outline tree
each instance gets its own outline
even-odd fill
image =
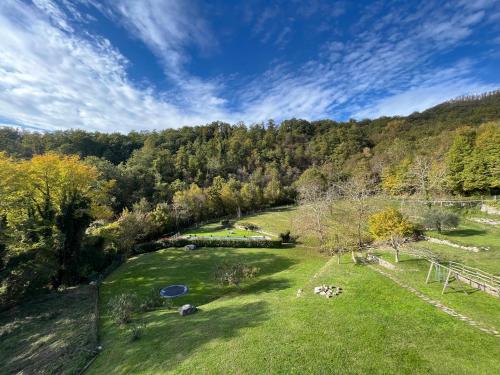
[[[410,169],[411,161],[409,158],[405,158],[399,163],[395,166],[389,167],[384,169],[382,175],[382,189],[391,195],[399,195],[410,194],[413,192],[412,189]]]
[[[454,213],[440,209],[432,208],[425,211],[423,219],[423,223],[426,229],[430,229],[437,230],[440,234],[443,228],[450,227],[454,227],[458,226],[459,222],[459,216]]]
[[[335,226],[335,228],[330,234],[327,239],[321,247],[321,251],[326,254],[330,256],[337,256],[337,263],[340,264],[341,256],[345,253],[351,252],[351,255],[354,262],[356,261],[354,257],[354,252],[357,248],[357,242],[355,236],[350,235],[350,233],[340,229],[339,227]]]
[[[369,240],[366,234],[366,225],[369,214],[373,209],[370,200],[376,190],[374,182],[371,176],[366,173],[360,173],[354,175],[348,180],[337,182],[334,186],[334,197],[340,203],[336,205],[336,212],[335,214],[337,223],[342,223],[346,231],[352,233],[357,243],[357,251],[362,252],[365,246],[365,243]],[[353,261],[356,262],[355,255],[353,249],[352,254]]]
[[[79,281],[80,271],[79,257],[85,230],[98,211],[103,213],[107,185],[100,180],[96,168],[83,162],[76,156],[64,156],[52,153],[35,156],[31,159],[18,161],[4,155],[0,156],[1,175],[0,192],[0,217],[5,220],[10,232],[5,244],[7,248],[6,255],[8,269],[5,275],[8,284],[21,286],[13,294],[21,295],[36,283],[40,285],[40,280],[49,280],[54,288],[58,288],[62,283],[71,284]]]
[[[463,173],[468,159],[472,153],[475,136],[475,132],[468,128],[463,128],[458,131],[455,137],[452,145],[446,156],[446,162],[448,170],[447,177],[447,184],[450,190],[454,192],[460,193],[464,191],[464,177]]]
[[[332,222],[331,214],[332,212],[332,195],[330,190],[324,191],[321,186],[314,184],[300,185],[298,204],[299,202],[299,211],[297,217],[296,224],[298,231],[307,234],[317,236],[321,247],[322,247],[327,239],[328,232]]]
[[[295,184],[298,191],[303,191],[307,189],[311,189],[323,191],[327,189],[327,180],[323,173],[316,167],[312,167],[305,170],[298,179]]]
[[[379,240],[388,241],[390,245],[395,251],[395,258],[396,262],[399,262],[399,253],[400,247],[408,237],[412,235],[415,229],[413,224],[409,221],[397,210],[393,208],[387,208],[389,209],[371,215],[369,219],[369,231],[375,239]]]
[[[483,192],[491,192],[500,190],[500,123],[490,123],[481,126],[476,137],[473,150],[465,161],[462,173],[463,181],[463,191],[470,192],[478,191]]]

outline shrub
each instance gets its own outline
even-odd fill
[[[157,241],[147,242],[135,245],[133,250],[133,254],[139,254],[156,251],[164,248],[177,247],[183,247],[189,244],[194,244],[198,247],[218,247],[241,248],[279,248],[282,244],[282,240],[257,239],[223,238],[219,238],[215,237],[211,238],[202,238],[190,237],[192,238],[162,239]],[[292,237],[292,241],[297,238]]]
[[[230,226],[230,221],[226,219],[220,221],[220,225],[224,227],[225,228],[231,227]]]
[[[125,324],[131,321],[132,315],[135,310],[136,300],[136,294],[124,293],[114,297],[109,301],[108,306],[110,310],[110,314],[115,322],[118,324]]]
[[[138,341],[136,340],[140,339],[146,326],[145,325],[144,323],[138,323],[140,324],[135,324],[130,327],[129,331],[130,337],[129,336],[130,342]]]
[[[260,228],[256,225],[252,223],[248,222],[240,222],[239,221],[238,226],[244,228],[246,230],[254,231],[259,229]]]
[[[143,300],[141,304],[141,310],[145,311],[149,311],[159,307],[163,307],[164,306],[169,305],[170,300],[167,299],[160,296],[159,291],[160,290],[156,288],[152,288],[149,293]]]
[[[280,240],[281,238],[282,243],[295,243],[298,237],[296,236],[291,235],[290,231],[288,229],[287,231],[279,234]]]
[[[162,241],[151,241],[153,242],[148,242],[137,244],[134,246],[133,250],[133,254],[139,254],[157,251],[165,247]]]
[[[454,213],[440,209],[430,209],[425,212],[423,219],[424,226],[428,229],[437,230],[439,234],[445,228],[450,228],[458,226],[459,222],[459,216]]]
[[[257,267],[250,266],[240,263],[233,264],[226,262],[224,262],[218,265],[217,265],[214,273],[215,279],[218,282],[222,285],[234,285],[238,287],[243,280],[250,279],[255,277],[259,270]]]

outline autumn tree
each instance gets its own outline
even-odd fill
[[[447,177],[447,184],[450,190],[456,192],[464,192],[464,170],[466,166],[467,160],[471,155],[475,138],[475,132],[469,128],[461,128],[457,133],[454,139],[453,143],[446,156],[446,162],[448,170]]]
[[[388,209],[378,212],[370,216],[369,221],[369,231],[375,239],[389,242],[390,246],[395,250],[395,261],[399,263],[399,252],[401,246],[407,238],[413,234],[414,230],[414,225],[408,220],[397,210],[393,208],[388,208]]]

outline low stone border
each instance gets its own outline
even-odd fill
[[[485,218],[471,218],[468,220],[482,224],[491,225],[500,225],[500,220],[496,220]]]
[[[488,251],[490,249],[487,247],[482,247],[468,246],[460,245],[451,241],[447,240],[444,240],[432,237],[424,236],[423,238],[427,241],[433,243],[442,244],[457,248],[468,251],[477,252],[484,250]]]
[[[384,267],[389,269],[394,270],[396,269],[396,265],[377,256],[372,254],[368,254],[368,260],[371,261],[372,261]]]

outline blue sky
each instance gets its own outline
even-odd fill
[[[406,1],[289,1],[101,0],[0,0],[0,124],[47,130],[75,128],[110,132],[114,131],[147,130],[203,124],[216,120],[251,123],[297,117],[312,120],[326,118],[338,120],[372,118],[384,115],[405,115],[464,94],[478,93],[500,88],[500,0]]]

